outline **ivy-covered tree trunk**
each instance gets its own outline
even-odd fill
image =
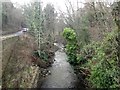
[[[25,7],[25,12],[24,12],[26,17],[28,26],[30,29],[30,31],[35,38],[36,39],[36,43],[38,44],[39,51],[41,46],[41,45],[44,41],[43,38],[44,40],[43,35],[43,31],[42,27],[44,26],[42,26],[43,20],[43,14],[40,0],[37,2],[31,3],[29,6]]]
[[[39,2],[35,2],[35,6],[34,15],[35,29],[37,30],[36,36],[37,34],[37,39],[39,50],[40,48],[40,46],[42,42],[42,33],[43,35],[42,30],[42,20],[43,22],[42,14],[41,3]]]

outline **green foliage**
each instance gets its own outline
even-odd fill
[[[88,79],[92,85],[93,87],[98,88],[114,88],[119,87],[119,79],[120,73],[119,73],[120,71],[117,64],[118,60],[117,59],[117,53],[116,46],[117,48],[116,36],[117,36],[116,32],[111,32],[113,33],[110,33],[106,36],[102,42],[94,42],[86,46],[85,45],[81,52],[80,56],[86,58],[87,62],[87,63],[86,67],[90,69],[91,74],[89,78]]]
[[[68,56],[68,60],[71,64],[75,65],[77,63],[76,59],[77,61],[76,52],[77,46],[74,44],[67,44],[66,47],[66,49],[65,49]]]
[[[73,43],[71,42],[76,43],[76,33],[74,32],[75,31],[70,28],[65,28],[63,32],[64,39],[65,38],[68,42],[69,43]]]
[[[44,51],[36,50],[38,51],[34,51],[34,55],[39,58],[46,61],[48,60],[48,54]]]
[[[74,32],[75,31],[70,28],[65,28],[63,32],[63,35],[67,42],[66,48],[65,49],[68,56],[68,61],[71,63],[69,64],[76,65],[78,61],[77,60],[77,51],[78,47],[76,37],[76,33]]]
[[[86,63],[87,59],[86,61],[86,58],[78,54],[77,55],[77,62],[78,64],[82,64]]]

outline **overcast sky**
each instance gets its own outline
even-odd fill
[[[67,0],[41,0],[44,7],[47,3],[50,3],[54,5],[57,11],[59,9],[63,11],[66,11],[65,2],[66,4]],[[102,2],[110,2],[115,0],[78,0],[79,4],[79,7],[83,7],[85,5],[81,4],[86,2],[95,1],[99,2],[97,1]],[[39,0],[11,0],[13,3],[17,3],[21,5],[23,5],[31,2],[32,1],[32,2],[35,1],[41,1]],[[68,0],[71,1],[73,6],[76,7],[77,5],[76,1],[77,3],[77,0]],[[120,0],[116,0],[114,1],[118,1]],[[81,2],[82,2],[83,3],[81,3]]]
[[[67,0],[41,0],[44,6],[48,3],[50,3],[54,5],[56,9],[58,9],[65,10],[66,6],[65,8],[65,4]],[[11,2],[21,4],[19,5],[23,5],[31,2],[32,1],[34,0],[11,0]],[[74,0],[70,0],[74,6],[77,6],[76,3],[77,0]],[[77,1],[81,2],[85,2],[85,0],[79,0]],[[79,3],[79,6],[82,7],[84,7],[82,6],[84,5]]]

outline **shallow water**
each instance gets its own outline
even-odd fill
[[[49,69],[51,73],[51,74],[46,77],[44,82],[42,84],[41,88],[74,88],[77,81],[77,77],[75,73],[74,75],[74,72],[71,66],[67,61],[67,56],[63,50],[61,46],[62,46],[64,45],[60,45],[60,47],[58,43],[56,46],[59,46],[60,49],[56,52],[55,53],[55,61]]]

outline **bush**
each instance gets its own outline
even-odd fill
[[[34,56],[39,58],[45,61],[47,61],[49,56],[48,55],[45,51],[44,51],[36,50],[38,51],[34,51]]]
[[[66,47],[65,48],[66,52],[68,56],[68,61],[71,63],[69,64],[76,65],[78,61],[77,60],[77,51],[78,47],[76,37],[76,33],[74,32],[75,31],[70,28],[65,28],[63,32],[63,37],[66,39],[67,43]]]
[[[119,68],[117,62],[118,62],[117,57],[117,53],[116,46],[117,48],[116,35],[118,35],[114,32],[111,33],[110,33],[102,40],[104,41],[98,42],[94,42],[86,46],[85,45],[83,49],[82,49],[80,54],[82,58],[83,57],[86,58],[87,62],[86,66],[84,66],[90,69],[90,72],[92,74],[88,78],[89,81],[92,86],[92,87],[97,88],[113,88],[120,87],[119,84],[120,69]]]
[[[91,59],[94,60],[99,60],[99,63],[97,64],[93,67],[90,69],[92,70],[90,80],[93,84],[95,87],[102,88],[114,88],[118,87],[119,83],[118,80],[119,82],[118,78],[120,74],[119,75],[119,70],[117,64],[117,53],[116,46],[117,48],[116,35],[117,35],[116,32],[111,32],[113,33],[110,33],[106,36],[101,44],[95,49],[96,53],[96,55]]]
[[[70,28],[65,28],[63,32],[63,37],[66,39],[68,43],[74,43],[75,45],[76,41],[76,34],[74,30]]]

